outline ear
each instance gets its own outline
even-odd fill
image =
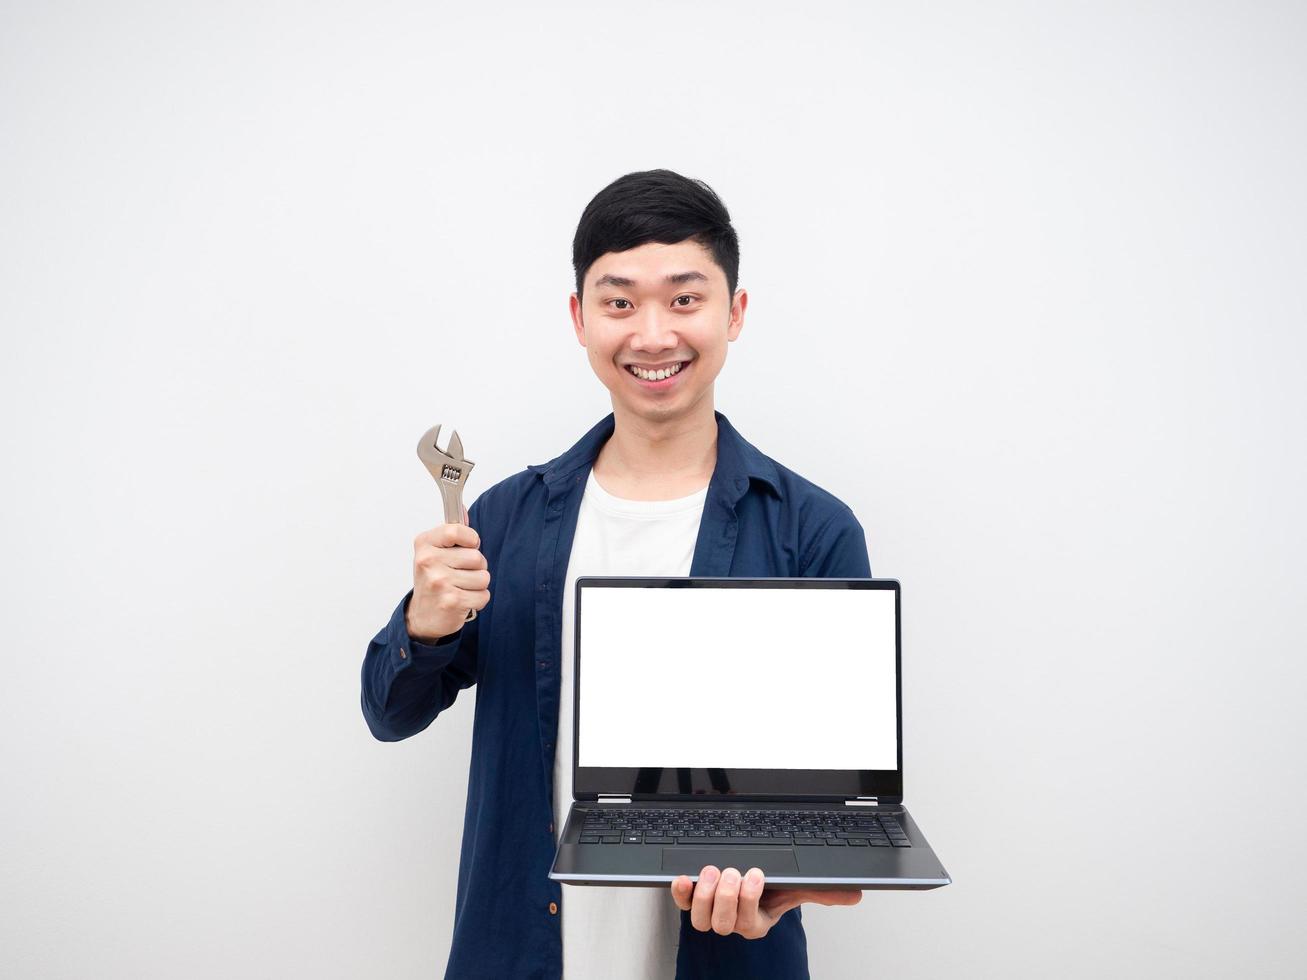
[[[744,324],[744,315],[748,299],[747,292],[743,289],[738,289],[730,311],[727,336],[728,341],[734,341],[740,333]]]
[[[573,324],[575,333],[579,343],[582,347],[586,346],[581,306],[577,293],[573,292],[570,296],[569,301],[569,309]]]

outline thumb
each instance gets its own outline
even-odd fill
[[[466,506],[463,506],[463,523],[466,525],[470,525],[470,519],[468,510]]]

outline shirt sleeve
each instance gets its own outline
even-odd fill
[[[377,740],[394,741],[405,739],[427,728],[439,713],[452,705],[459,691],[474,685],[477,674],[477,658],[480,615],[454,633],[431,644],[412,639],[407,632],[406,612],[413,593],[411,588],[394,610],[387,624],[370,642],[364,657],[361,675],[361,708],[369,729]],[[479,517],[480,496],[469,509],[469,523],[475,528]]]
[[[872,578],[864,530],[848,506],[841,502],[831,516],[821,523],[807,547],[800,573],[803,577],[843,578]]]

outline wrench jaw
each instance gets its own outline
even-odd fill
[[[418,444],[417,454],[438,484],[443,487],[448,484],[456,486],[460,491],[475,464],[464,458],[461,441],[456,431],[452,435],[447,450],[440,450],[437,443],[441,427],[437,425],[425,432]],[[457,520],[461,523],[461,512]]]
[[[417,455],[435,480],[441,494],[446,523],[466,523],[463,516],[462,491],[467,479],[475,464],[464,458],[461,441],[456,431],[451,436],[447,450],[440,450],[438,444],[441,425],[437,424],[422,435],[417,447]],[[469,610],[465,621],[469,622],[476,618],[477,610]]]
[[[420,440],[417,449],[417,454],[430,473],[440,489],[445,505],[446,523],[463,523],[462,506],[462,490],[471,471],[475,464],[463,457],[462,445],[457,433],[453,433],[447,450],[440,450],[437,443],[441,427],[437,425],[426,432]]]

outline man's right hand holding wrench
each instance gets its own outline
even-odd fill
[[[414,543],[413,594],[406,613],[406,626],[411,640],[430,644],[456,632],[490,601],[490,575],[486,559],[479,550],[479,534],[468,525],[468,514],[455,490],[460,490],[471,464],[461,459],[462,451],[456,432],[451,442],[452,457],[434,450],[439,425],[422,437],[418,452],[439,482],[450,463],[463,465],[447,474],[451,477],[440,484],[446,504],[446,522],[416,536]],[[462,522],[457,522],[461,510]]]

